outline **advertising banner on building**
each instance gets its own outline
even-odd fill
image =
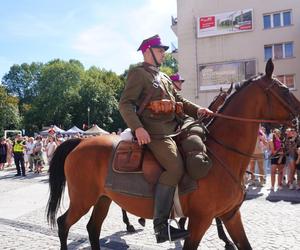
[[[215,63],[206,64],[202,64],[198,66],[199,72],[198,71],[199,81],[199,91],[208,90],[213,90],[221,88],[219,87],[225,88],[229,87],[231,83],[240,82],[253,76],[256,75],[256,63],[255,59],[248,59],[250,60],[235,61]]]
[[[214,15],[199,17],[197,19],[197,36],[198,38],[228,34],[232,33],[250,31],[253,29],[253,9],[246,9],[242,10],[234,11]]]

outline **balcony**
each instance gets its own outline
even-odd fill
[[[171,28],[175,35],[177,36],[177,17],[175,17],[171,16]]]

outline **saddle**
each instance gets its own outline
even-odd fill
[[[116,148],[113,159],[112,164],[113,171],[120,173],[143,173],[145,179],[149,184],[153,185],[157,183],[159,177],[163,171],[163,169],[150,151],[150,150],[143,146],[139,146],[137,142],[127,141],[120,141]]]
[[[153,198],[155,187],[161,174],[164,170],[163,169],[155,158],[150,150],[146,147],[140,147],[137,142],[117,140],[113,145],[113,151],[111,160],[108,169],[108,174],[105,183],[105,188],[127,195],[136,197]],[[178,186],[178,193],[181,195],[194,191],[198,186],[197,182],[192,179],[186,174],[185,174],[180,182]]]

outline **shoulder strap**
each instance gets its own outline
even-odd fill
[[[138,111],[135,113],[140,116],[146,107],[149,103],[155,91],[159,86],[160,84],[155,76],[149,69],[145,68],[146,71],[150,73],[153,77],[152,86],[149,91],[144,100],[139,107]]]
[[[144,110],[147,105],[148,105],[150,101],[152,96],[153,96],[154,92],[157,87],[153,87],[155,86],[153,84],[150,90],[144,100],[139,107],[138,111],[136,112],[138,116],[139,115],[140,116]]]

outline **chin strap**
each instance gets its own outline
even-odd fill
[[[160,67],[161,63],[160,65],[157,60],[151,47],[149,48],[154,61],[156,66],[159,67]]]

